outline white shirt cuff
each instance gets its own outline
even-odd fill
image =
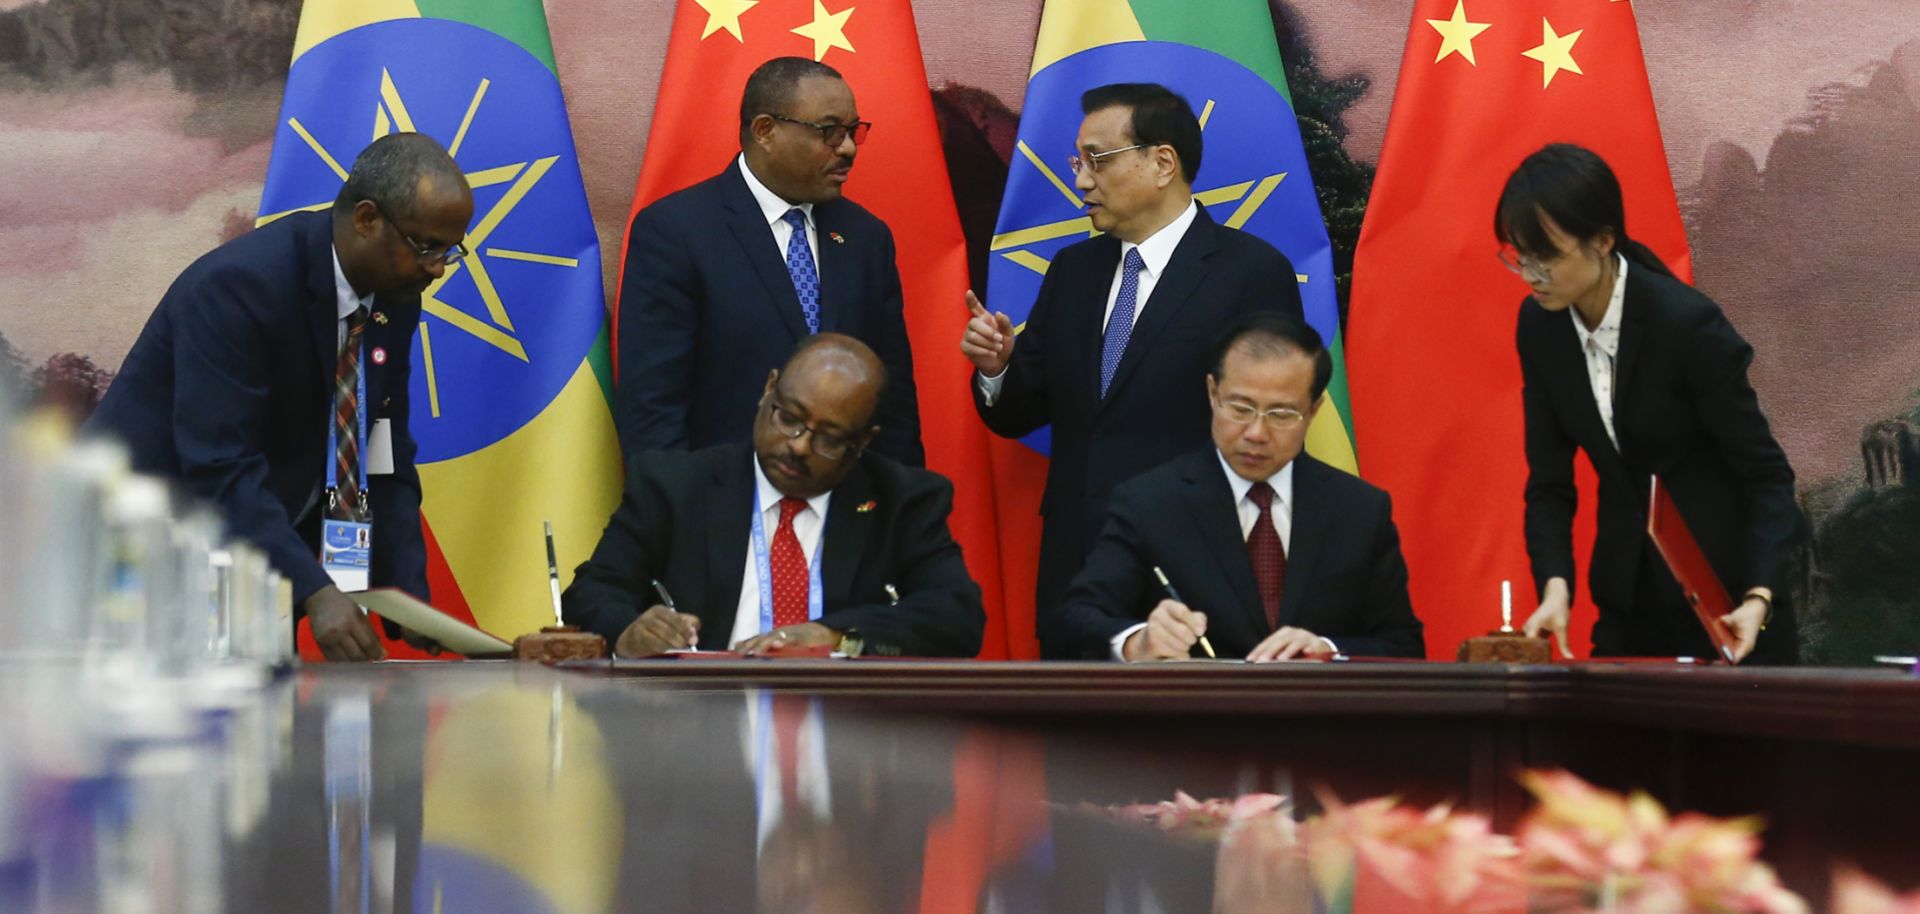
[[[1125,661],[1124,646],[1127,640],[1135,633],[1147,627],[1146,623],[1138,623],[1124,630],[1114,637],[1111,642],[1112,659],[1116,660]]]
[[[993,407],[1002,388],[1007,371],[1003,369],[999,374],[989,377],[977,371],[977,383],[987,406]]]

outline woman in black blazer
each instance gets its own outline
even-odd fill
[[[1503,261],[1532,288],[1519,313],[1516,341],[1522,368],[1527,460],[1525,534],[1541,604],[1524,626],[1529,636],[1551,630],[1564,646],[1575,567],[1571,532],[1576,504],[1574,450],[1586,451],[1599,477],[1597,533],[1588,580],[1600,615],[1592,638],[1595,656],[1714,656],[1714,649],[1646,531],[1651,478],[1659,477],[1737,606],[1722,618],[1738,639],[1737,656],[1754,662],[1793,663],[1798,650],[1793,614],[1783,601],[1789,555],[1806,526],[1794,499],[1794,476],[1746,377],[1754,353],[1713,301],[1677,280],[1652,251],[1628,238],[1619,182],[1601,157],[1582,147],[1559,144],[1534,152],[1509,177],[1494,220]]]

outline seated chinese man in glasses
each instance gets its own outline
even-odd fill
[[[1290,315],[1255,311],[1234,321],[1220,339],[1208,378],[1213,446],[1165,464],[1115,489],[1103,530],[1063,603],[1037,620],[1047,655],[1144,661],[1207,656],[1263,661],[1346,656],[1424,656],[1423,630],[1410,605],[1406,570],[1387,492],[1303,453],[1304,440],[1332,373],[1331,359],[1316,331]]]
[[[945,478],[868,451],[880,429],[874,417],[889,384],[886,368],[872,349],[850,336],[824,333],[805,337],[782,367],[769,372],[752,423],[751,443],[723,444],[696,451],[643,451],[630,459],[624,496],[590,559],[580,566],[562,601],[566,622],[603,635],[621,658],[688,650],[770,653],[821,647],[850,654],[969,657],[979,652],[985,623],[980,590],[971,579],[947,526],[953,487]]]

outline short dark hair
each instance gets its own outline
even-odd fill
[[[771,59],[756,68],[748,78],[742,94],[740,110],[739,140],[743,147],[750,142],[751,124],[761,114],[784,115],[793,102],[796,89],[802,80],[809,77],[824,77],[844,80],[843,76],[834,68],[807,58],[790,56]]]
[[[1311,402],[1317,402],[1330,384],[1333,369],[1332,358],[1318,332],[1304,321],[1278,311],[1257,311],[1241,315],[1228,325],[1216,342],[1211,372],[1217,383],[1224,375],[1224,362],[1229,352],[1237,347],[1245,347],[1246,354],[1257,357],[1276,357],[1298,353],[1313,358],[1314,374],[1310,391]]]
[[[1548,145],[1526,157],[1508,178],[1496,207],[1494,226],[1496,238],[1526,256],[1547,261],[1559,255],[1548,236],[1543,215],[1578,242],[1584,243],[1608,232],[1614,237],[1616,250],[1635,263],[1654,272],[1671,276],[1671,271],[1654,252],[1628,237],[1621,184],[1609,166],[1599,154],[1574,144],[1560,143]]]
[[[1189,103],[1181,96],[1162,85],[1153,83],[1116,83],[1097,87],[1082,93],[1081,102],[1083,116],[1114,107],[1127,107],[1131,113],[1131,132],[1135,143],[1150,146],[1166,145],[1172,147],[1180,161],[1183,177],[1189,185],[1193,184],[1201,163],[1202,153],[1202,134],[1200,125]]]
[[[459,167],[436,140],[421,133],[395,133],[377,139],[359,153],[333,207],[335,215],[346,215],[362,200],[371,201],[390,218],[405,218],[417,215],[417,198],[422,178],[464,187],[465,178]]]

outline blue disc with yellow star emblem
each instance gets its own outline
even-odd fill
[[[1161,41],[1129,41],[1083,50],[1046,67],[1029,81],[1018,137],[1021,146],[1014,155],[994,237],[988,275],[988,307],[1008,314],[1017,326],[1027,319],[1049,262],[1065,247],[1092,236],[1069,164],[1082,118],[1080,95],[1092,87],[1119,82],[1156,81],[1185,97],[1203,123],[1203,151],[1193,190],[1214,221],[1248,231],[1283,251],[1303,277],[1302,296],[1311,300],[1323,283],[1328,308],[1307,307],[1310,322],[1330,340],[1337,331],[1332,255],[1292,106],[1270,82],[1231,58],[1190,45]],[[1022,440],[1043,452],[1050,451],[1048,428]]]
[[[391,132],[418,131],[446,145],[474,188],[475,213],[465,243],[471,253],[422,296],[422,318],[411,357],[411,427],[422,463],[449,460],[486,448],[522,427],[548,406],[579,369],[604,325],[603,287],[597,242],[555,73],[519,45],[479,27],[446,19],[418,18],[375,23],[342,33],[302,54],[290,73],[261,205],[262,218],[332,203],[358,153],[373,139]],[[578,308],[583,299],[602,304]]]

